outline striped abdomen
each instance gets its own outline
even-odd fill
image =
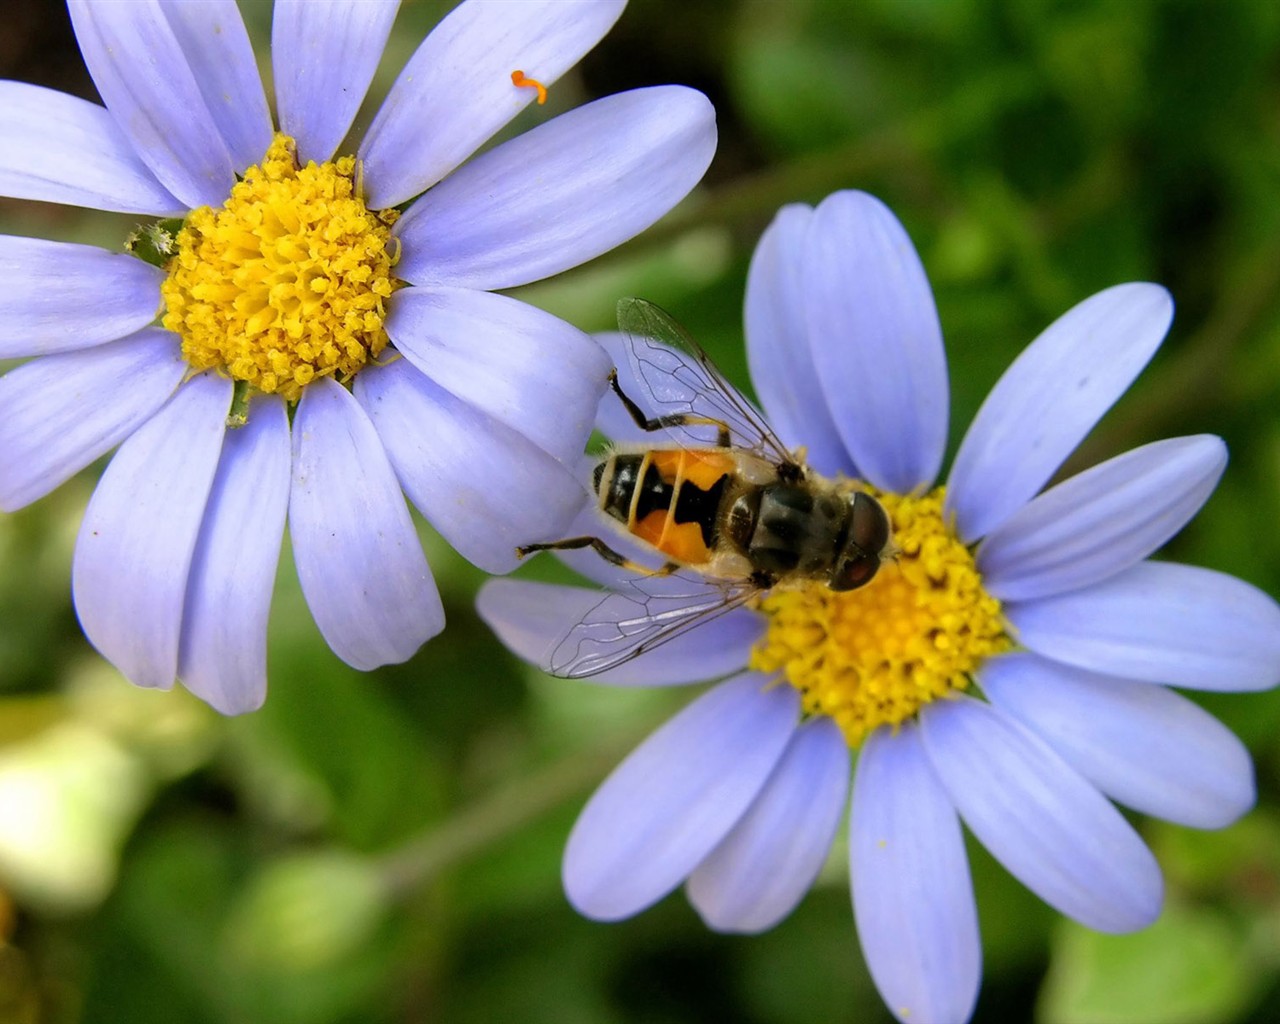
[[[670,449],[610,455],[595,468],[595,486],[601,510],[625,525],[630,533],[654,546],[674,561],[696,566],[710,562],[715,548],[721,505],[738,464],[731,454],[715,449]]]

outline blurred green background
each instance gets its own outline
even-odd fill
[[[449,617],[448,629],[407,664],[361,675],[333,658],[308,617],[286,548],[273,610],[269,701],[262,712],[227,721],[186,695],[136,691],[96,657],[79,633],[68,597],[72,542],[95,475],[90,471],[26,511],[0,518],[0,1022],[556,1022],[740,1022],[889,1021],[856,950],[842,846],[813,892],[786,922],[760,938],[709,934],[679,894],[631,922],[602,926],[577,917],[559,890],[559,852],[582,799],[639,737],[688,698],[682,693],[616,692],[539,676],[500,650],[471,610],[481,576],[422,528]],[[778,206],[857,186],[885,198],[909,228],[935,285],[953,375],[953,444],[1002,368],[1051,319],[1102,286],[1138,278],[1165,283],[1179,304],[1172,334],[1148,371],[1080,452],[1079,466],[1161,436],[1213,431],[1228,439],[1233,462],[1212,501],[1166,555],[1224,570],[1280,594],[1280,6],[1268,0],[1199,3],[1182,0],[634,0],[614,32],[512,130],[517,131],[602,93],[672,81],[703,88],[719,108],[720,152],[703,186],[660,226],[595,265],[520,293],[586,329],[609,329],[615,299],[637,293],[669,307],[742,383],[741,302],[750,249]],[[971,846],[986,958],[977,1021],[1182,1023],[1280,1020],[1280,693],[1203,699],[1252,747],[1258,766],[1259,808],[1232,829],[1210,834],[1138,820],[1167,871],[1167,910],[1153,929],[1128,937],[1100,937],[1062,921]],[[8,0],[0,73],[92,97],[61,3]],[[0,199],[0,231],[121,246],[130,219]],[[374,102],[448,3],[406,2],[374,90]],[[241,4],[265,63],[271,6]]]

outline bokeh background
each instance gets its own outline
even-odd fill
[[[308,616],[285,545],[271,623],[269,702],[260,713],[225,720],[185,694],[136,691],[97,657],[80,635],[68,596],[72,542],[96,474],[92,470],[29,509],[0,518],[0,1022],[545,1022],[739,1022],[761,1024],[889,1020],[859,958],[841,846],[801,908],[772,932],[752,939],[709,934],[678,893],[631,922],[602,926],[577,917],[559,890],[559,851],[585,795],[641,736],[688,698],[684,693],[617,692],[540,676],[500,650],[471,608],[481,576],[422,528],[450,620],[447,631],[406,664],[362,675],[332,657]],[[703,186],[661,225],[598,263],[520,294],[588,330],[609,329],[615,299],[637,293],[670,308],[742,384],[741,302],[750,249],[778,206],[854,186],[884,197],[910,229],[934,283],[952,367],[953,443],[1004,366],[1042,328],[1076,301],[1109,284],[1142,278],[1166,284],[1179,304],[1173,331],[1154,363],[1083,448],[1076,468],[1160,436],[1213,431],[1228,439],[1233,463],[1205,511],[1167,550],[1168,557],[1226,570],[1280,594],[1280,7],[1269,0],[634,0],[614,32],[511,131],[520,130],[601,93],[672,81],[702,87],[719,108],[720,150]],[[1167,870],[1167,908],[1155,927],[1131,937],[1101,937],[1062,921],[971,844],[986,959],[977,1021],[1182,1023],[1280,1020],[1280,693],[1202,698],[1251,746],[1257,760],[1259,807],[1235,827],[1211,834],[1137,820]],[[6,0],[0,74],[94,97],[59,2]],[[0,231],[121,246],[130,219],[0,199]],[[448,3],[408,0],[372,92],[375,101]],[[241,3],[265,64],[270,4]]]

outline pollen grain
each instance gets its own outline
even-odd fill
[[[517,88],[531,88],[536,89],[536,104],[544,105],[547,98],[547,89],[540,81],[526,76],[523,70],[516,69],[511,72],[511,81]]]

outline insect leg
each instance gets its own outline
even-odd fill
[[[609,384],[633,420],[643,431],[652,432],[672,427],[705,425],[714,426],[717,430],[717,447],[728,448],[731,443],[731,434],[729,426],[724,422],[714,418],[681,413],[652,418],[647,417],[642,409],[621,389],[615,369],[610,371]]]
[[[666,576],[680,568],[680,563],[668,562],[657,570],[633,561],[611,548],[600,538],[589,536],[582,536],[551,542],[537,543],[519,547],[516,551],[518,558],[524,558],[533,553],[549,550],[571,550],[590,547],[600,556],[610,563],[642,576]]]

